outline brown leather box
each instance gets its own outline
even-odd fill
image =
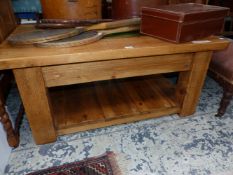
[[[152,36],[169,41],[178,43],[190,41],[200,39],[211,35],[218,34],[222,32],[224,22],[224,18],[229,12],[229,8],[201,4],[189,3],[185,3],[183,4],[178,4],[162,6],[154,8],[150,8],[144,7],[142,9],[142,16],[141,33]]]

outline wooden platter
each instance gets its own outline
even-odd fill
[[[8,42],[13,45],[17,45],[30,44],[47,42],[61,39],[74,36],[75,35],[79,34],[80,30],[73,28],[71,29],[54,29],[38,30],[27,32],[22,33],[13,35],[8,38]]]
[[[81,33],[81,34],[73,36],[73,37],[66,38],[59,40],[34,44],[38,47],[70,47],[79,46],[92,43],[93,42],[95,42],[99,40],[105,36],[112,34],[128,32],[134,31],[138,31],[139,29],[139,25],[135,25],[137,26],[131,26],[116,28],[117,29],[101,30],[97,31],[93,30]]]
[[[83,26],[88,26],[105,22],[110,22],[113,20],[111,19],[106,19],[86,20],[71,20],[53,19],[41,19],[40,23],[37,23],[35,27],[37,28],[44,29],[50,28],[53,29],[70,28],[78,27]]]
[[[134,25],[140,26],[139,25],[142,19],[138,18],[133,18],[135,19],[129,19],[121,20],[110,22],[105,22],[86,27],[78,27],[70,29],[55,29],[37,30],[29,32],[22,33],[13,35],[8,38],[8,42],[13,45],[18,45],[31,44],[48,42],[62,39],[71,37],[79,34],[86,31],[97,30],[116,29],[117,31],[120,30],[115,28],[126,27],[128,27]],[[96,36],[97,40],[100,38]]]

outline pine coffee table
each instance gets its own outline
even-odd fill
[[[213,51],[225,49],[229,43],[226,39],[221,39],[214,36],[204,39],[206,42],[190,42],[182,44],[174,44],[145,36],[131,36],[133,37],[115,38],[107,38],[95,43],[78,47],[66,48],[37,48],[33,46],[21,47],[12,47],[5,42],[0,45],[0,70],[12,69],[14,74],[30,125],[34,139],[37,144],[43,144],[56,141],[57,136],[91,129],[163,116],[177,113],[181,116],[187,116],[193,114],[195,110]],[[169,80],[163,77],[164,73],[179,72],[178,83],[173,83]],[[16,31],[21,31],[28,30],[28,26],[19,26]]]

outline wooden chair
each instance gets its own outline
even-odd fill
[[[9,91],[11,82],[13,78],[13,76],[10,72],[6,71],[2,71],[1,73],[0,71],[0,121],[2,124],[5,131],[6,131],[7,139],[9,146],[13,147],[17,147],[19,144],[19,126],[20,122],[22,119],[24,111],[23,106],[24,105],[21,105],[20,110],[17,117],[15,124],[15,127],[13,128],[11,121],[7,112],[5,108],[6,95],[8,92]]]
[[[228,106],[229,105],[233,95],[233,40],[232,40],[229,46],[226,50],[217,52],[216,51],[213,55],[212,60],[210,64],[209,71],[211,76],[222,86],[223,90],[223,96],[220,103],[220,108],[219,106],[218,112],[216,116],[223,116]]]
[[[5,103],[7,91],[9,90],[10,86],[10,82],[13,78],[13,75],[8,71],[1,71],[0,74],[0,124],[1,122],[6,132],[8,142],[10,147],[17,147],[19,144],[19,125],[24,113],[23,105],[22,104],[15,123],[15,127],[13,128],[11,121],[7,112],[5,108]],[[6,37],[15,29],[17,24],[16,23],[12,8],[11,0],[0,0],[0,43],[5,40]]]
[[[16,27],[16,23],[14,14],[12,8],[11,0],[0,0],[0,43],[5,40],[5,39]]]

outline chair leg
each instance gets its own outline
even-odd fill
[[[215,115],[218,117],[220,117],[224,115],[228,106],[229,105],[233,95],[233,91],[228,91],[225,89],[224,88],[223,96],[221,100],[219,110],[218,108],[218,113]]]
[[[9,146],[14,147],[18,147],[19,143],[19,136],[16,134],[15,133],[14,128],[13,130],[12,124],[9,118],[8,113],[7,113],[3,104],[1,100],[0,101],[0,121],[3,125],[5,132],[6,130],[7,139]]]

